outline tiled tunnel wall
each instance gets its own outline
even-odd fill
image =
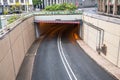
[[[0,80],[15,80],[16,77],[18,73],[23,60],[26,53],[34,41],[35,39],[34,25],[33,22],[34,18],[32,17],[30,18],[29,18],[24,21],[18,25],[2,39],[0,39]]]

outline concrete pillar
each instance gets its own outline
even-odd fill
[[[64,0],[64,3],[66,3],[66,0]]]
[[[100,11],[103,12],[103,0],[100,0]]]
[[[53,5],[53,0],[51,0],[51,4],[49,5]]]
[[[43,1],[42,6],[43,10],[45,8],[46,4],[47,3],[43,0],[41,1]]]
[[[67,0],[65,0],[65,3],[67,3]]]
[[[63,0],[59,0],[61,1],[62,4],[63,2]]]
[[[60,1],[56,0],[56,4],[59,4],[59,2]]]
[[[110,13],[110,0],[107,0],[107,13]]]
[[[98,11],[100,11],[100,0],[98,0]]]
[[[64,0],[62,0],[62,3],[64,3]]]
[[[117,15],[117,8],[118,0],[114,0],[113,11],[113,15]]]
[[[100,0],[98,0],[99,8],[98,9],[101,13],[102,7],[102,1]]]
[[[46,5],[47,7],[48,5],[48,0],[45,1]]]
[[[102,7],[102,11],[105,12],[105,7],[106,3],[104,2],[107,0],[103,0],[102,5],[103,3]]]
[[[54,0],[54,4],[56,4],[56,1],[58,0]]]
[[[48,5],[50,5],[50,0],[48,0]]]
[[[61,0],[59,0],[59,5],[61,2]]]
[[[55,0],[53,0],[52,4],[55,4]]]

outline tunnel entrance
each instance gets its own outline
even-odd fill
[[[62,35],[66,35],[65,36],[70,38],[73,37],[75,38],[73,39],[81,39],[79,35],[80,31],[80,21],[67,21],[69,20],[65,21],[58,20],[52,21],[53,20],[49,21],[51,20],[47,21],[48,20],[44,21],[46,20],[37,22],[37,26],[40,33],[40,36],[43,36],[47,38],[51,38],[58,35],[60,33],[62,33]]]

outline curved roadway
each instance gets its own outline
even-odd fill
[[[117,80],[114,77],[109,74],[103,69],[87,55],[79,46],[75,41],[76,40],[72,39],[74,37],[69,37],[73,35],[68,36],[67,30],[65,33],[57,35],[50,39],[46,39],[46,38],[42,41],[37,52],[34,63],[32,76],[32,80]]]

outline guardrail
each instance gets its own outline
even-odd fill
[[[12,29],[16,27],[16,25],[17,25],[26,19],[34,15],[32,14],[30,14],[26,13],[28,14],[17,15],[13,15],[10,17],[14,16],[20,16],[12,21],[13,22],[8,23],[8,22],[3,26],[2,27],[4,28],[0,29],[0,38],[1,38],[6,34],[12,30]],[[9,17],[8,15],[4,17]]]
[[[111,62],[115,65],[119,67],[120,67],[120,47],[119,49],[120,45],[120,19],[118,19],[114,18],[101,15],[93,14],[85,13],[83,16],[83,20],[90,24],[90,25],[85,24],[87,23],[83,23],[84,31],[84,42],[89,45],[92,49],[96,51],[97,41],[100,40],[100,43],[102,39],[102,44],[100,44],[104,46],[100,46],[101,50],[100,48],[101,53],[100,51],[100,55],[101,55],[105,58]],[[102,29],[104,31],[104,35],[99,36],[102,37],[104,38],[100,39],[99,37],[98,31],[95,31],[97,30],[91,28],[91,26],[95,26]],[[105,50],[105,54],[102,52]],[[102,49],[103,51],[101,51]]]

